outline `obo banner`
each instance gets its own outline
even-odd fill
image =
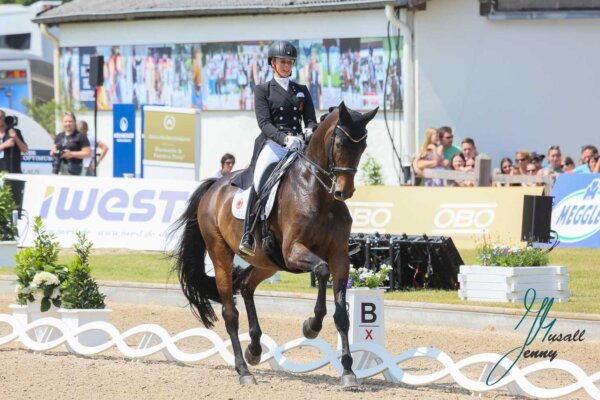
[[[65,176],[51,176],[21,175],[9,175],[16,179],[26,180],[24,202],[23,207],[29,216],[29,221],[21,220],[20,232],[27,232],[21,236],[22,246],[32,246],[34,238],[31,228],[27,229],[24,225],[40,215],[47,230],[55,234],[63,247],[71,246],[76,240],[75,232],[79,230],[85,232],[96,248],[121,248],[162,251],[171,247],[166,241],[166,235],[171,225],[183,212],[188,198],[198,185],[196,181],[150,180],[111,178],[92,178]]]
[[[600,248],[600,174],[560,174],[552,191],[554,198],[554,206],[552,212],[552,228],[558,235],[561,247]]]

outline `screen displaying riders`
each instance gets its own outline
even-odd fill
[[[250,171],[254,171],[252,178],[253,187],[250,192],[244,226],[244,232],[238,250],[243,254],[252,256],[255,252],[255,239],[252,231],[254,227],[252,222],[255,218],[252,208],[257,197],[257,192],[267,177],[263,177],[266,171],[284,157],[289,150],[303,150],[305,143],[305,139],[311,135],[313,130],[317,125],[314,105],[309,89],[305,86],[290,80],[297,56],[297,50],[289,41],[275,41],[268,50],[268,62],[273,72],[273,79],[269,82],[255,86],[255,112],[261,132],[256,141]],[[232,181],[235,186],[243,187],[244,174]]]

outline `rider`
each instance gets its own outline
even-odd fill
[[[311,135],[313,130],[317,125],[315,111],[310,93],[307,87],[290,80],[291,75],[297,55],[297,51],[293,44],[287,41],[275,41],[268,50],[268,62],[273,71],[274,76],[272,81],[255,86],[255,110],[257,121],[261,131],[255,142],[253,161],[250,168],[254,167],[253,186],[250,191],[244,228],[244,232],[239,247],[241,253],[252,256],[255,252],[255,241],[251,226],[255,216],[252,209],[263,180],[264,172],[284,157],[288,150],[303,150],[305,143],[305,139]],[[306,129],[302,131],[301,119]]]

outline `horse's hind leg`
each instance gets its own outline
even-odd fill
[[[259,269],[250,265],[244,272],[244,277],[241,283],[241,293],[244,300],[248,318],[249,326],[249,334],[251,341],[245,351],[245,360],[251,365],[257,365],[260,361],[262,351],[262,347],[260,343],[262,332],[259,323],[254,301],[254,293],[257,286],[264,280],[275,274],[276,270],[266,269]]]
[[[326,293],[327,283],[329,279],[329,268],[327,263],[309,250],[305,246],[297,242],[293,244],[287,259],[290,268],[314,272],[318,283],[318,295],[314,310],[314,317],[309,317],[303,324],[303,333],[306,338],[313,339],[317,337],[322,328],[322,323],[327,311],[326,308]]]
[[[230,337],[231,342],[235,358],[235,368],[239,375],[241,384],[256,384],[256,380],[250,372],[244,359],[238,334],[239,324],[239,313],[235,305],[234,299],[233,278],[233,252],[223,243],[219,243],[210,247],[209,253],[215,265],[215,275],[217,284],[217,288],[222,302],[222,315],[225,322],[226,329]]]

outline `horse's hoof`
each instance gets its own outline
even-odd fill
[[[358,387],[359,385],[355,374],[353,373],[348,373],[350,374],[343,375],[341,378],[342,387],[345,389],[349,389]]]
[[[308,319],[304,321],[303,326],[303,334],[305,338],[309,339],[313,339],[317,337],[319,333],[319,331],[315,331],[310,328],[310,324]]]
[[[261,359],[261,354],[256,355],[252,354],[249,347],[246,347],[245,352],[245,358],[248,364],[254,366],[259,364]]]
[[[243,385],[256,385],[257,383],[253,375],[249,374],[251,375],[248,375],[240,376],[240,384]]]

